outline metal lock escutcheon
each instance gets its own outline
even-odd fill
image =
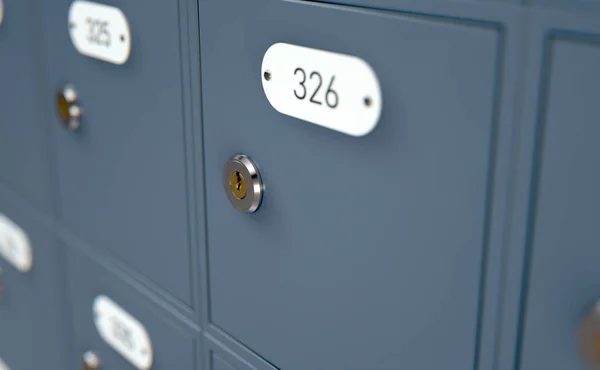
[[[81,370],[99,370],[100,368],[100,359],[94,352],[90,351],[86,351],[83,355],[82,357],[81,366]]]
[[[255,212],[261,204],[265,187],[262,181],[257,165],[247,156],[243,154],[236,154],[226,163],[223,173],[223,184],[228,199],[234,208],[242,212],[249,213]]]
[[[68,84],[56,93],[56,107],[58,115],[64,125],[71,131],[76,131],[80,126],[80,121],[83,111],[78,101],[78,94],[73,85]]]

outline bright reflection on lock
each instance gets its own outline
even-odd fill
[[[56,108],[58,115],[62,122],[69,130],[74,131],[80,127],[80,121],[83,111],[78,102],[78,94],[73,85],[66,85],[63,89],[57,92],[56,97]]]
[[[100,367],[100,360],[98,356],[93,352],[92,351],[88,351],[83,354],[82,359],[82,363],[81,370],[98,370]]]

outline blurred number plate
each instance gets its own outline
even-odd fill
[[[10,370],[10,368],[6,364],[0,357],[0,370]],[[0,4],[1,2],[1,0],[0,0]]]
[[[0,256],[3,258],[21,272],[28,272],[32,266],[32,251],[29,239],[25,232],[17,225],[4,215],[0,213]]]
[[[144,326],[127,312],[106,296],[100,295],[95,298],[93,306],[94,318],[96,328],[103,340],[116,351],[137,368],[141,370],[145,370],[150,369],[153,359],[152,345],[148,334]]]
[[[69,26],[70,36],[73,44],[79,53],[91,57],[115,64],[122,64],[126,62],[130,54],[131,48],[131,35],[128,22],[121,10],[115,7],[105,5],[92,2],[77,0],[71,4],[69,12]]]
[[[271,46],[265,54],[262,63],[262,85],[267,98],[274,109],[284,114],[353,136],[365,136],[376,127],[380,117],[382,106],[382,95],[378,78],[371,66],[358,57],[283,43],[278,43]]]

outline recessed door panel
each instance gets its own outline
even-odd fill
[[[54,94],[68,85],[77,92],[76,106],[81,115],[77,125],[64,125],[58,113],[48,119],[54,129],[58,158],[58,177],[62,214],[69,229],[91,244],[108,250],[185,304],[192,305],[190,276],[191,272],[188,209],[188,180],[190,176],[185,135],[189,123],[191,109],[188,53],[181,52],[183,47],[188,48],[186,1],[147,1],[142,4],[123,1],[109,1],[103,4],[111,7],[121,23],[127,22],[130,33],[111,34],[110,19],[103,19],[101,14],[78,27],[88,27],[89,37],[97,43],[121,42],[119,37],[130,37],[130,54],[124,65],[115,64],[82,54],[74,46],[69,35],[68,18],[71,0],[45,2],[43,16],[45,26],[48,81],[46,89],[50,111],[56,111]],[[169,273],[163,273],[164,265],[169,267]],[[115,30],[125,28],[120,24]]]
[[[490,164],[494,155],[494,115],[498,41],[497,30],[475,22],[427,17],[414,17],[305,3],[266,0],[262,6],[242,0],[208,0],[200,3],[201,48],[211,322],[272,364],[283,369],[325,368],[329,369],[470,368],[474,362],[485,240],[487,199],[490,195]],[[261,63],[268,47],[280,42],[359,57],[371,66],[381,82],[383,105],[378,126],[368,135],[357,138],[284,115],[273,109],[263,92]],[[261,206],[254,214],[243,213],[231,206],[225,191],[231,191],[222,168],[237,153],[245,154],[256,163],[265,186]],[[300,73],[295,91],[302,97]]]

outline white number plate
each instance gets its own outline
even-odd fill
[[[18,270],[22,272],[28,272],[32,266],[32,251],[29,239],[24,231],[17,225],[3,214],[0,214],[0,256],[15,267]]]
[[[382,95],[378,78],[369,64],[357,57],[283,43],[278,43],[271,46],[265,54],[262,63],[262,85],[267,98],[274,109],[284,114],[353,136],[363,136],[371,132],[378,123],[382,107]]]
[[[87,1],[77,0],[71,4],[69,12],[69,26],[70,36],[73,44],[79,53],[91,57],[115,64],[123,64],[128,60],[131,49],[131,35],[128,22],[121,10],[115,7],[105,5]]]
[[[97,330],[104,341],[138,369],[143,370],[150,369],[153,359],[152,345],[148,334],[144,326],[127,312],[106,296],[100,295],[95,298],[93,306],[95,325]]]
[[[6,364],[0,357],[0,370],[10,370],[10,368]]]

